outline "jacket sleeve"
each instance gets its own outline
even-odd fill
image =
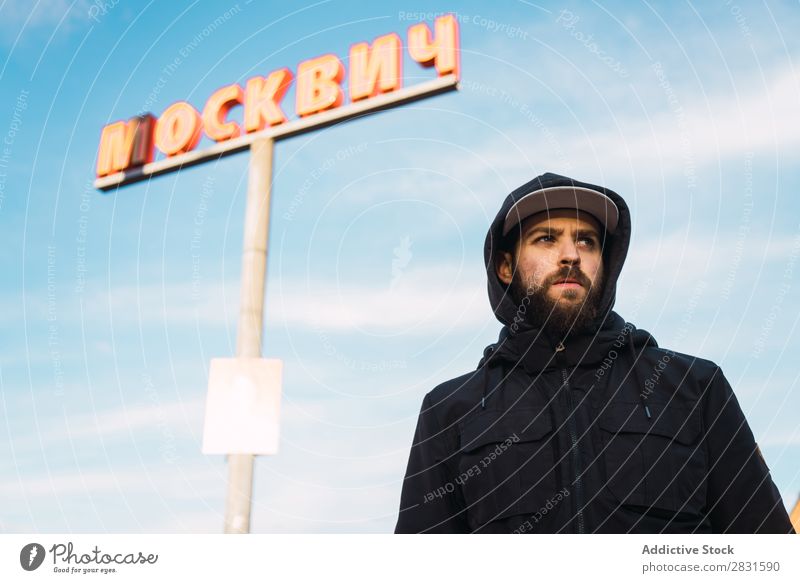
[[[402,489],[399,515],[395,533],[469,533],[459,484],[455,482],[454,459],[455,444],[450,430],[441,426],[437,419],[428,394],[423,401],[416,428]]]
[[[709,467],[707,505],[713,533],[795,533],[780,494],[771,477],[769,471],[733,391],[718,366],[706,387],[704,414]]]

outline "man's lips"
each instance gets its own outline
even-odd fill
[[[553,285],[557,286],[572,287],[583,287],[581,283],[577,279],[567,278],[565,279],[561,279],[556,281]]]

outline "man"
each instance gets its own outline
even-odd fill
[[[484,251],[490,302],[497,318],[504,324],[499,341],[486,349],[477,371],[443,383],[424,397],[404,482],[396,532],[483,533],[794,533],[788,515],[734,394],[717,364],[659,347],[652,335],[626,322],[613,310],[617,283],[628,249],[631,227],[629,210],[622,197],[608,189],[547,173],[509,194],[488,231]]]

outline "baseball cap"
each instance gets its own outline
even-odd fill
[[[503,236],[507,235],[514,227],[530,216],[541,211],[561,209],[577,209],[588,213],[595,217],[604,227],[609,234],[613,234],[618,223],[619,213],[617,206],[608,196],[596,190],[584,187],[564,186],[555,186],[535,190],[521,197],[509,210],[504,221]]]

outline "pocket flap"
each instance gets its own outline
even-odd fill
[[[642,403],[620,402],[614,402],[609,404],[601,416],[599,423],[601,428],[614,433],[626,433],[649,434],[665,437],[686,445],[690,445],[695,442],[702,429],[699,407],[667,405],[663,403],[647,402],[652,418],[646,416]]]
[[[509,445],[522,441],[532,441],[541,439],[553,429],[550,415],[546,408],[529,408],[504,412],[492,410],[483,412],[465,422],[461,429],[460,436],[460,446],[466,452],[487,444],[507,441]]]

